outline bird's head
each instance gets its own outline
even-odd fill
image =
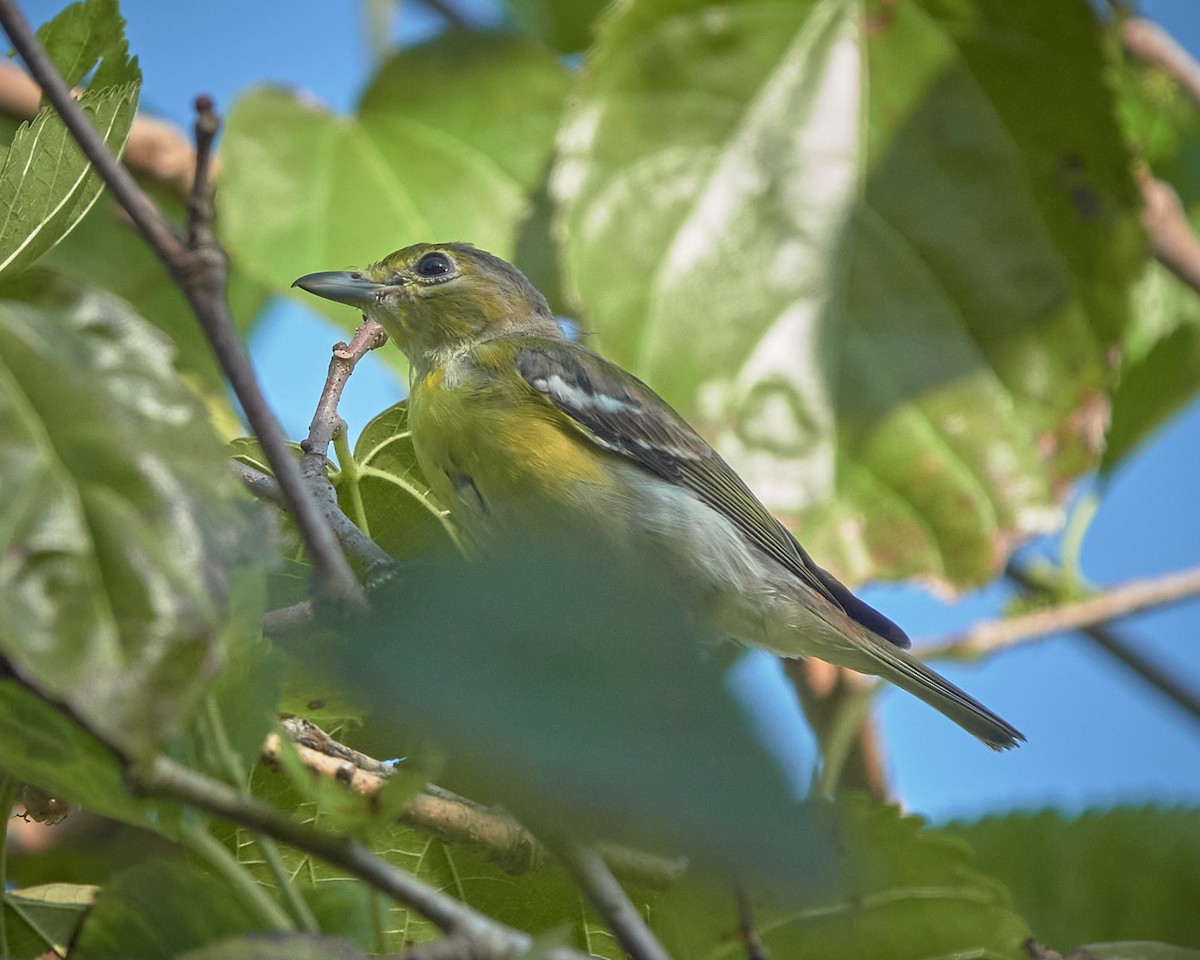
[[[466,243],[419,243],[397,251],[378,262],[355,271],[313,273],[297,279],[293,285],[316,295],[356,307],[366,316],[379,322],[416,368],[430,368],[440,358],[488,338],[508,334],[558,336],[558,327],[544,297],[518,269],[501,259]]]

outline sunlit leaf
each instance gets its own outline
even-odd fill
[[[532,196],[544,176],[566,88],[566,72],[549,52],[521,39],[479,34],[451,33],[426,46],[403,51],[387,61],[364,94],[355,117],[340,119],[310,100],[279,90],[257,90],[242,98],[232,111],[223,144],[222,233],[235,258],[265,283],[283,292],[302,273],[369,263],[407,244],[419,241],[469,240],[500,255],[513,257],[523,223],[533,212]],[[356,321],[355,312],[308,298],[307,302],[345,327]]]
[[[380,413],[363,428],[355,445],[354,456],[361,474],[359,488],[372,539],[390,554],[396,558],[416,556],[445,548],[452,543],[452,528],[446,510],[435,501],[417,463],[407,422],[407,402],[400,402]],[[344,473],[338,485],[339,495],[344,510],[354,515]]]
[[[1040,4],[993,0],[850,3],[843,0],[707,3],[696,0],[631,0],[604,22],[563,130],[553,185],[561,208],[566,274],[604,350],[644,378],[705,430],[767,504],[797,526],[812,553],[852,578],[926,573],[958,585],[987,581],[1021,538],[1057,526],[1068,481],[1098,463],[1116,354],[1127,318],[1127,293],[1144,253],[1135,215],[1138,202],[1107,89],[1095,15],[1084,0]]]
[[[99,197],[103,184],[55,112],[45,107],[32,122],[21,126],[8,149],[0,173],[0,273],[19,271],[37,259],[69,233]],[[76,85],[95,68],[91,81],[78,102],[113,153],[121,153],[136,113],[141,76],[136,59],[130,57],[116,0],[84,0],[69,7],[39,30],[39,36],[68,85]]]

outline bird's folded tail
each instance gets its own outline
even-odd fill
[[[1015,747],[1026,739],[1017,729],[965,692],[908,653],[881,638],[872,637],[864,649],[878,665],[878,669],[870,671],[884,677],[930,705],[993,749],[1002,750]]]

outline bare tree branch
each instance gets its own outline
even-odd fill
[[[362,531],[341,510],[334,493],[328,498],[321,496],[320,505],[324,519],[347,554],[362,567],[368,568],[376,564],[391,562],[391,557]],[[286,505],[282,492],[274,478],[239,461],[231,461],[230,467],[253,495],[286,510]],[[328,478],[322,475],[313,486],[319,488],[322,482],[328,486]]]
[[[1137,176],[1144,202],[1142,221],[1156,259],[1196,292],[1200,293],[1200,241],[1193,231],[1177,194],[1169,184],[1155,179],[1144,170]]]
[[[1078,630],[1118,619],[1145,610],[1183,601],[1200,595],[1200,566],[1154,579],[1132,581],[1088,599],[1021,616],[977,624],[964,631],[921,645],[915,652],[924,659],[939,658],[975,659],[989,653],[1065,631]]]
[[[537,839],[508,814],[489,808],[430,783],[412,799],[400,816],[401,822],[466,850],[483,860],[497,864],[508,873],[518,874],[546,866],[548,855]],[[314,724],[301,718],[286,718],[282,724],[304,765],[316,774],[333,779],[366,796],[373,796],[384,786],[390,771],[388,765],[337,742]],[[652,887],[661,887],[678,878],[686,866],[682,861],[670,861],[658,856],[613,845],[600,844],[601,855],[617,875]],[[278,762],[281,745],[278,735],[271,734],[264,745],[262,760],[272,766]]]
[[[305,852],[346,872],[405,906],[425,916],[449,936],[470,944],[468,956],[484,958],[512,958],[531,947],[531,936],[497,922],[392,865],[346,837],[319,831],[225,784],[190,769],[166,757],[156,758],[149,772],[134,780],[133,786],[145,795],[163,798],[191,807],[263,834]],[[558,946],[547,951],[546,956],[558,960],[587,960],[582,953]]]
[[[551,833],[546,841],[575,884],[582,892],[631,960],[670,960],[670,957],[597,851],[568,837],[556,836]]]
[[[1114,630],[1102,623],[1080,628],[1079,632],[1088,638],[1098,647],[1177,705],[1195,721],[1200,722],[1200,697],[1156,664],[1135,650]],[[1028,572],[1011,562],[1006,569],[1006,576],[1028,593],[1036,595],[1045,593],[1044,589]]]
[[[171,226],[125,168],[120,165],[80,107],[46,51],[12,0],[0,0],[0,23],[79,146],[185,294],[268,459],[313,562],[318,584],[331,596],[355,605],[361,604],[361,588],[330,529],[321,516],[286,445],[283,434],[263,394],[230,313],[225,293],[227,276],[226,255],[214,241],[193,248],[175,235]],[[212,139],[202,122],[198,135]],[[207,181],[207,156],[204,162],[203,179]]]

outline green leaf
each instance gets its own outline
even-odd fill
[[[402,569],[373,595],[370,620],[348,625],[337,643],[320,638],[305,657],[340,679],[369,709],[368,726],[388,730],[417,730],[444,745],[463,791],[485,802],[501,802],[525,822],[567,819],[574,834],[642,845],[671,856],[686,854],[699,863],[799,884],[814,881],[829,864],[819,814],[799,804],[727,689],[721,664],[701,647],[682,612],[662,598],[672,596],[658,572],[616,561],[597,543],[562,544],[546,531],[529,531],[534,543],[514,541],[501,558],[434,557]]]
[[[1102,471],[1110,473],[1118,467],[1175,414],[1184,408],[1200,391],[1200,297],[1162,266],[1151,264],[1135,290],[1133,322],[1129,330],[1121,365],[1120,381],[1113,398],[1112,417],[1101,467]]]
[[[0,273],[22,270],[68,235],[97,199],[104,186],[56,113],[47,107],[17,131],[0,170]],[[76,85],[95,67],[95,75],[78,102],[114,154],[122,152],[136,112],[141,75],[135,58],[130,58],[116,0],[85,0],[69,7],[39,30],[39,36],[68,84]]]
[[[118,875],[102,889],[76,940],[71,955],[74,960],[128,960],[132,958],[169,957],[234,936],[262,929],[253,910],[232,887],[186,864],[162,861],[138,866]]]
[[[604,22],[559,139],[560,157],[552,181],[565,238],[564,270],[608,354],[644,378],[704,430],[771,508],[804,532],[805,546],[850,579],[925,573],[959,585],[988,581],[1020,539],[1059,525],[1066,481],[1097,465],[1111,379],[1110,362],[1126,325],[1127,293],[1144,257],[1134,188],[1106,86],[1096,18],[1085,0],[1015,4],[1007,0],[923,0],[900,4],[840,0],[704,3],[699,0],[631,0]]]
[[[589,46],[593,40],[594,25],[600,13],[608,4],[608,0],[573,0],[569,3],[556,2],[556,0],[510,0],[509,5],[517,20],[524,29],[550,47],[563,53],[572,53],[580,51]]]
[[[407,402],[402,401],[378,414],[362,429],[354,449],[354,457],[362,474],[359,483],[362,500],[372,539],[393,557],[402,558],[417,556],[452,546],[454,533],[447,511],[435,501],[416,461],[407,420]],[[344,510],[350,507],[343,473],[337,485]]]
[[[4,908],[32,935],[30,942],[38,945],[28,956],[39,956],[51,949],[64,956],[75,931],[94,902],[98,888],[92,885],[61,883],[54,883],[33,887],[7,891],[3,896]],[[14,948],[11,955],[18,958],[24,955]],[[12,940],[10,931],[10,949]]]
[[[839,800],[839,837],[844,849],[843,869],[836,882],[800,894],[757,899],[753,906],[755,925],[771,957],[819,957],[823,960],[931,960],[950,957],[1020,958],[1029,929],[1011,907],[1002,884],[978,871],[965,845],[938,831],[923,828],[918,818],[902,815],[892,806],[872,806],[863,796],[846,796]],[[731,890],[685,882],[666,894],[658,906],[654,922],[674,960],[712,960],[739,956],[738,919]]]
[[[403,51],[387,62],[368,88],[354,117],[343,119],[292,93],[264,88],[242,98],[231,113],[223,142],[222,235],[235,259],[269,286],[286,293],[298,275],[331,266],[372,262],[402,246],[416,241],[466,239],[506,257],[512,255],[548,161],[566,87],[566,73],[549,52],[518,38],[452,32],[426,46]],[[345,327],[357,321],[354,312],[305,300]]]
[[[1038,940],[1061,950],[1080,943],[1145,939],[1200,946],[1200,920],[1194,907],[1200,900],[1200,878],[1194,866],[1200,861],[1200,809],[1118,809],[1071,818],[1054,811],[989,818],[973,824],[952,823],[946,831],[967,840],[976,850],[978,866],[1008,884],[1018,911],[1028,920]]]
[[[1076,960],[1076,954],[1081,950],[1084,955],[1077,960],[1152,960],[1200,960],[1200,950],[1196,949],[1146,941],[1128,941],[1130,942],[1090,944],[1071,952],[1071,960]]]
[[[228,581],[235,568],[255,556],[264,537],[239,493],[202,407],[175,371],[168,342],[112,297],[86,293],[56,310],[40,311],[16,304],[0,304],[0,491],[0,554],[7,559],[0,573],[0,653],[28,685],[65,706],[96,735],[132,757],[147,755],[180,732],[219,670]]]
[[[155,829],[170,835],[176,818],[170,807],[134,798],[127,789],[123,766],[113,752],[59,709],[11,679],[0,679],[0,770],[74,804],[115,819]]]
[[[225,939],[201,948],[178,955],[177,960],[367,960],[368,954],[348,940],[338,937],[305,935],[301,934],[271,935],[264,934]]]

